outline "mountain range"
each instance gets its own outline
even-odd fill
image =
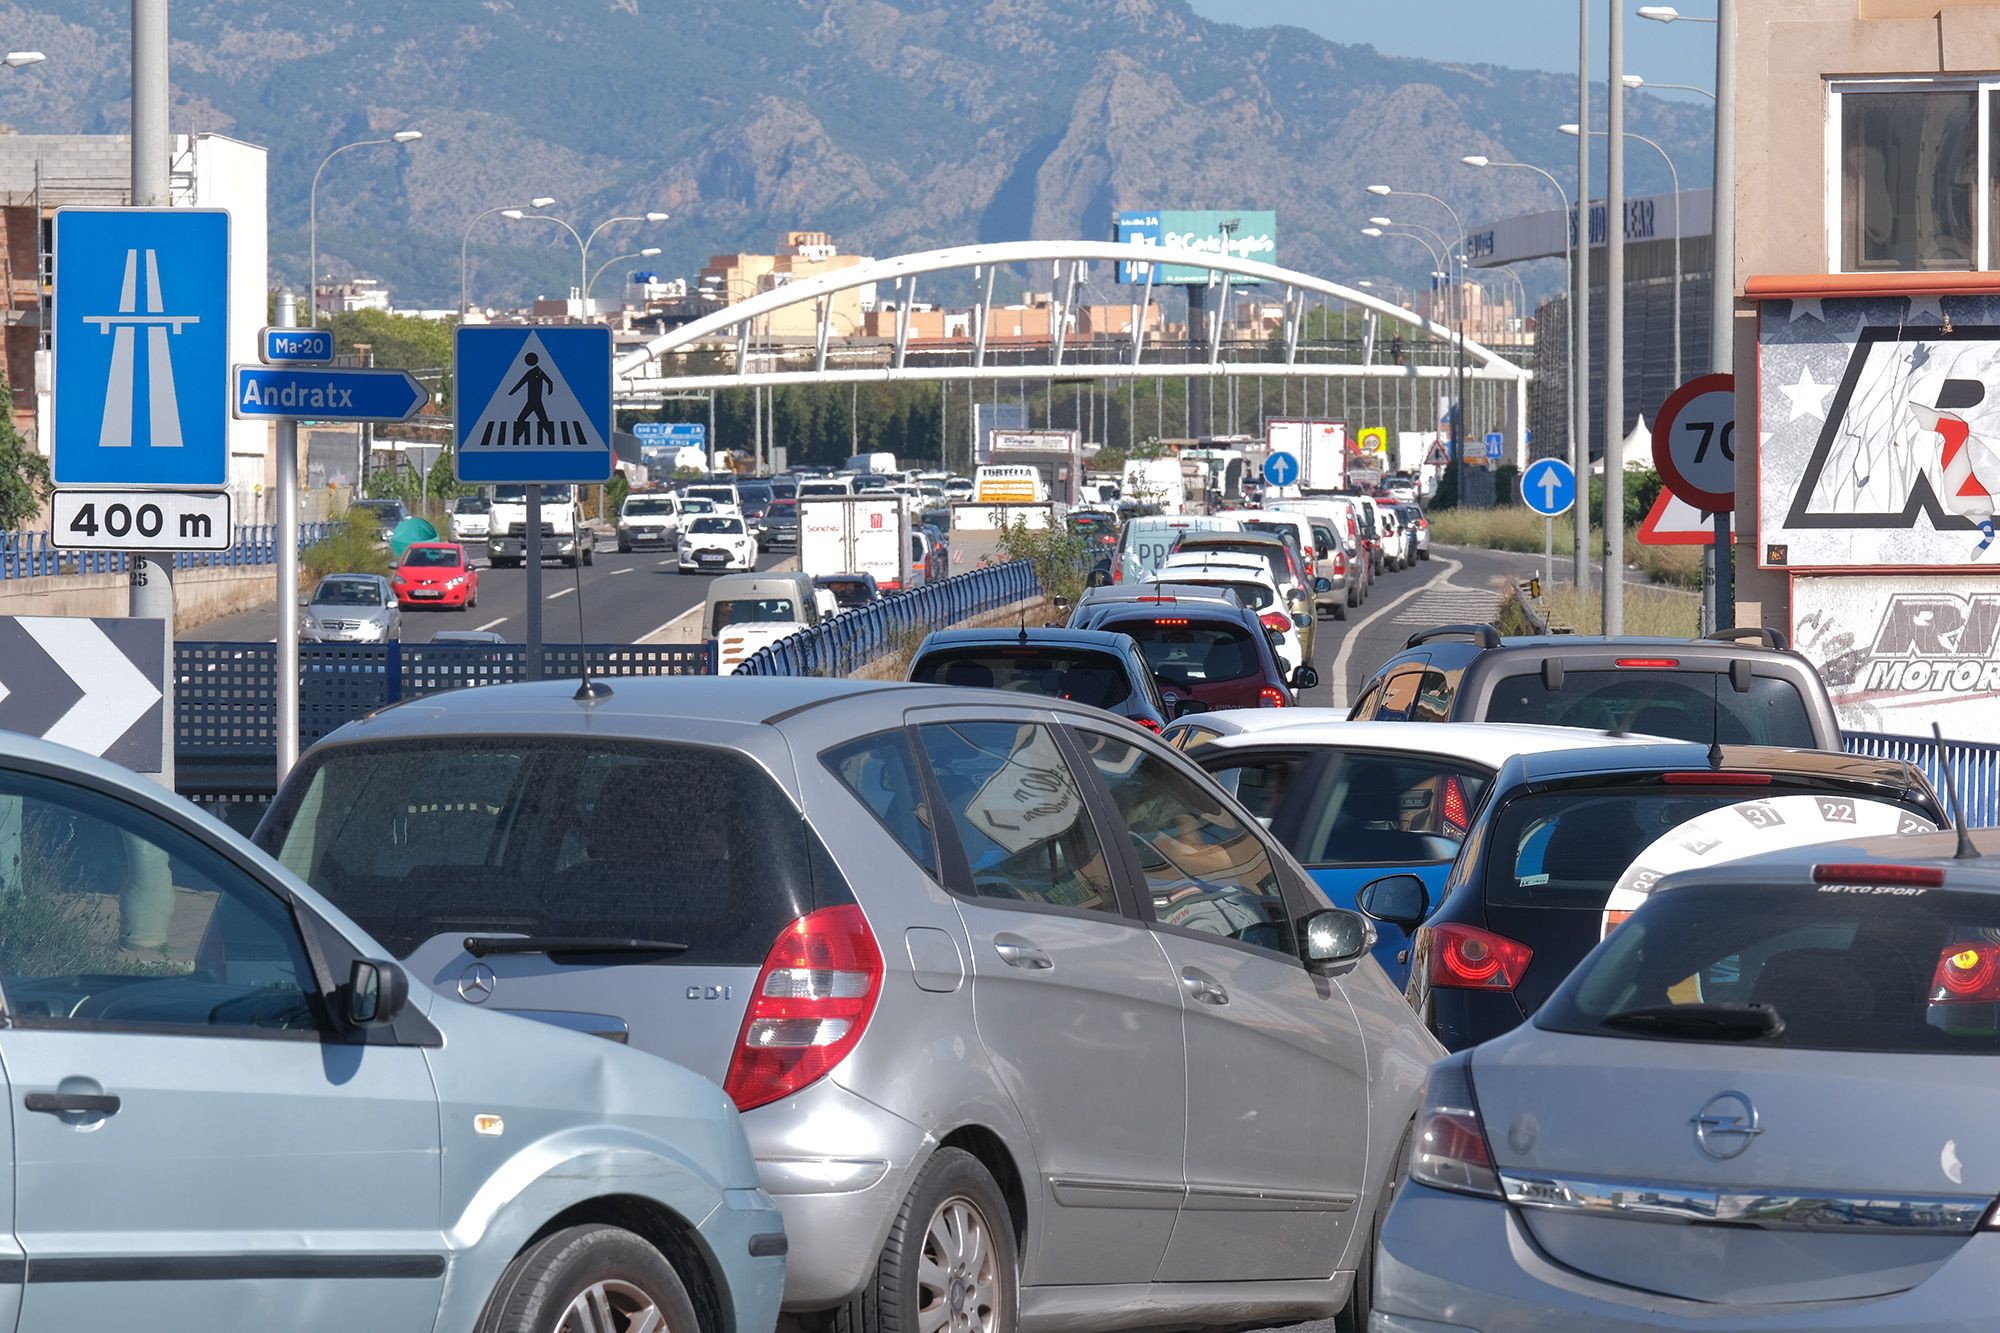
[[[1184,0],[417,0],[173,0],[171,128],[220,132],[270,148],[273,281],[304,278],[309,182],[331,147],[405,127],[423,130],[420,143],[346,153],[326,169],[319,196],[321,271],[381,277],[402,306],[456,304],[459,244],[480,211],[543,194],[583,233],[610,216],[668,210],[668,223],[614,225],[592,245],[592,265],[655,244],[665,253],[643,266],[688,275],[715,253],[768,250],[783,229],[827,230],[845,252],[882,255],[980,240],[1106,236],[1117,208],[1273,208],[1279,213],[1278,262],[1344,280],[1373,275],[1410,281],[1431,267],[1416,244],[1360,236],[1371,212],[1447,229],[1443,211],[1420,200],[1374,200],[1364,188],[1377,181],[1450,198],[1468,225],[1554,204],[1553,190],[1530,172],[1466,169],[1459,156],[1476,152],[1573,175],[1575,143],[1554,128],[1576,118],[1574,76],[1398,57],[1289,28],[1245,28],[1199,18]],[[120,132],[128,119],[129,0],[0,0],[0,32],[10,47],[44,50],[46,63],[0,77],[0,120],[22,132]],[[472,231],[473,299],[495,304],[566,291],[576,274],[575,242],[553,226],[492,217]],[[1637,93],[1628,101],[1628,127],[1661,140],[1689,189],[1709,181],[1710,108]],[[1652,151],[1634,146],[1627,169],[1633,193],[1665,192],[1667,174]],[[1531,289],[1560,286],[1560,264],[1529,274]]]

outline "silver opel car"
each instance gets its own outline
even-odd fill
[[[791,1242],[785,1304],[847,1333],[879,1329],[1003,1333],[1018,1327],[1087,1329],[1365,1315],[1366,1268],[1435,1046],[1368,953],[1373,931],[1358,914],[1334,908],[1274,838],[1178,753],[1106,713],[1054,699],[942,687],[818,679],[623,679],[594,701],[566,681],[460,690],[401,705],[346,727],[311,750],[280,792],[259,839],[451,1000],[530,1016],[661,1054],[721,1082],[741,1110],[764,1189],[779,1200]]]

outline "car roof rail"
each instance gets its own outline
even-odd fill
[[[1467,637],[1477,640],[1483,648],[1499,648],[1502,644],[1502,639],[1497,629],[1489,624],[1458,623],[1437,626],[1411,634],[1405,646],[1406,650],[1436,639],[1451,637]]]
[[[1731,642],[1749,640],[1756,640],[1763,646],[1775,651],[1787,651],[1788,639],[1782,631],[1760,626],[1747,626],[1714,631],[1699,637],[1695,642],[1706,641]]]

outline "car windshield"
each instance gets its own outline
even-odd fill
[[[800,620],[794,601],[789,598],[767,598],[763,599],[742,599],[716,602],[712,627],[719,629],[731,625],[767,623],[792,623]]]
[[[264,846],[400,958],[434,936],[494,932],[664,940],[689,946],[666,964],[757,966],[782,928],[813,908],[810,835],[798,812],[759,766],[733,751],[689,745],[536,737],[431,736],[409,741],[335,747],[307,760],[259,832]]]
[[[1463,762],[1411,754],[1326,749],[1324,766],[1311,764],[1302,753],[1214,755],[1204,764],[1223,787],[1268,825],[1288,801],[1298,812],[1280,832],[1302,863],[1317,867],[1379,866],[1401,864],[1447,864],[1453,860],[1490,785],[1492,772]],[[1293,791],[1301,783],[1311,783],[1310,790]]]
[[[1753,676],[1748,693],[1736,691],[1727,672],[1623,666],[1612,670],[1569,670],[1562,674],[1557,689],[1550,689],[1540,669],[1497,681],[1481,721],[1563,725],[1601,731],[1612,730],[1691,741],[1812,748],[1818,744],[1805,698],[1798,687],[1784,678]]]
[[[737,496],[733,489],[728,487],[693,487],[686,493],[691,497],[709,500],[718,505],[732,505],[738,502]]]
[[[681,511],[684,516],[713,513],[716,508],[711,501],[700,498],[686,498],[681,501]]]
[[[1111,708],[1126,701],[1133,692],[1123,663],[1107,654],[1030,645],[1022,646],[951,648],[928,653],[917,661],[909,678],[915,682],[987,688],[1066,699],[1101,708]]]
[[[1263,583],[1252,581],[1238,581],[1204,575],[1200,569],[1175,570],[1176,580],[1196,586],[1209,586],[1227,590],[1234,593],[1244,608],[1260,613],[1275,605],[1277,599],[1274,590]]]
[[[383,603],[380,585],[371,580],[351,579],[327,579],[318,584],[311,600],[313,605],[366,607],[380,607]]]
[[[671,516],[675,512],[673,502],[665,498],[629,499],[624,506],[624,514],[628,517],[657,516]]]
[[[744,529],[741,521],[731,517],[710,515],[695,519],[690,530],[696,534],[727,534],[734,535],[743,533]]]
[[[1706,883],[1657,891],[1585,959],[1533,1020],[1542,1029],[1598,1036],[1757,1045],[1814,1050],[2000,1055],[2000,896],[1910,885],[1808,884],[1780,887]]]
[[[1285,547],[1264,545],[1254,546],[1209,545],[1204,543],[1176,552],[1175,558],[1219,559],[1224,563],[1248,564],[1258,562],[1271,573],[1273,579],[1281,584],[1292,581],[1293,571],[1288,551]]]
[[[483,498],[473,497],[463,497],[454,502],[454,512],[461,514],[484,514],[490,511],[490,502]]]
[[[1151,671],[1160,682],[1185,688],[1197,684],[1231,682],[1261,676],[1265,664],[1249,631],[1233,621],[1207,620],[1183,614],[1167,614],[1158,616],[1122,617],[1100,623],[1094,627],[1127,635],[1136,641]]]
[[[405,516],[406,512],[400,501],[386,501],[364,500],[354,502],[349,508],[382,520],[399,519]]]
[[[779,499],[773,501],[768,512],[772,519],[796,518],[797,512],[797,501],[792,499]]]
[[[458,549],[449,547],[429,547],[413,545],[407,549],[402,561],[403,566],[415,568],[458,567],[462,563]]]
[[[526,486],[501,485],[494,488],[493,501],[497,503],[521,505],[526,503]],[[573,489],[568,485],[543,485],[542,490],[542,499],[544,506],[570,503],[573,497]]]

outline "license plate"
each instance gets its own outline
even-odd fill
[[[705,564],[719,564],[726,563],[727,557],[724,553],[704,553],[698,557],[699,562]]]
[[[417,599],[434,599],[442,596],[441,590],[413,589],[409,591],[411,597]]]

